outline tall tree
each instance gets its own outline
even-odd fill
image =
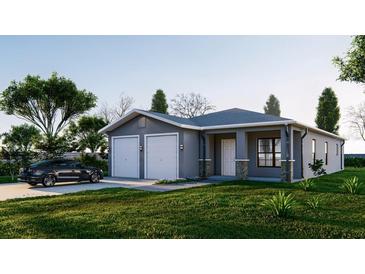
[[[27,124],[23,124],[18,126],[12,126],[10,131],[1,135],[1,141],[3,145],[3,155],[5,155],[8,160],[15,162],[22,166],[27,166],[36,155],[35,148],[37,140],[40,138],[40,132],[35,126]]]
[[[107,145],[107,141],[104,135],[97,132],[107,124],[103,118],[95,116],[83,116],[76,122],[71,122],[67,131],[66,135],[70,137],[71,142],[76,150],[79,151],[85,152],[88,148],[92,154],[96,152]]]
[[[175,98],[171,100],[172,104],[171,103],[171,108],[174,114],[178,116],[188,118],[192,118],[197,116],[206,114],[206,113],[215,109],[215,106],[210,103],[207,98],[199,94],[193,93],[187,94],[178,94]]]
[[[335,134],[338,134],[339,127],[338,123],[340,118],[340,109],[338,105],[338,100],[335,93],[330,87],[324,89],[319,99],[317,110],[317,115],[315,121],[318,128],[322,129]]]
[[[165,93],[160,89],[158,89],[153,96],[152,101],[151,107],[151,111],[167,114],[168,106],[166,99]]]
[[[280,116],[281,112],[280,107],[280,103],[278,99],[272,94],[271,94],[266,102],[265,107],[264,105],[264,110],[265,114],[275,115],[276,116]]]
[[[95,95],[85,90],[79,90],[73,81],[64,77],[59,77],[54,72],[49,79],[41,79],[40,76],[33,76],[29,75],[25,77],[24,81],[20,82],[12,81],[10,85],[0,94],[0,109],[9,115],[14,115],[31,123],[40,129],[44,133],[43,140],[48,144],[43,144],[43,147],[46,148],[51,155],[54,151],[53,145],[57,144],[60,132],[65,128],[72,119],[89,110],[95,106],[97,99]]]
[[[344,81],[348,81],[363,84],[365,84],[365,35],[359,35],[354,37],[351,44],[351,48],[349,49],[344,58],[336,57],[333,60],[334,64],[338,67],[340,71],[339,80]]]

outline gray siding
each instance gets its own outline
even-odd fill
[[[112,175],[112,169],[111,161],[113,150],[111,139],[112,136],[139,135],[140,139],[140,143],[143,147],[143,151],[140,152],[140,178],[144,178],[144,135],[147,134],[170,133],[177,132],[179,135],[179,145],[184,145],[184,149],[179,151],[179,177],[193,177],[198,176],[198,131],[187,130],[165,123],[149,117],[145,117],[145,127],[139,127],[139,119],[143,116],[141,115],[131,120],[125,124],[117,128],[109,133],[109,174]]]
[[[269,138],[276,137],[281,138],[280,131],[263,131],[261,132],[249,132],[248,135],[248,158],[250,159],[249,163],[248,176],[253,177],[275,177],[280,178],[281,171],[281,167],[258,167],[257,158],[257,139],[260,138]]]
[[[307,135],[303,141],[303,158],[304,178],[310,178],[314,176],[307,164],[312,162],[312,139],[316,139],[316,159],[323,159],[325,162],[325,142],[328,141],[328,165],[323,165],[327,173],[331,173],[336,172],[341,170],[341,146],[342,140],[332,137],[321,134],[311,131],[309,131]],[[336,143],[339,147],[339,151],[338,155],[336,155]],[[342,161],[344,158],[342,156]]]

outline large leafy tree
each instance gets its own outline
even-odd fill
[[[24,80],[20,82],[12,81],[8,87],[0,94],[0,109],[9,115],[14,115],[31,123],[41,130],[44,134],[42,139],[44,142],[41,147],[43,147],[49,155],[54,154],[59,144],[60,133],[68,124],[71,120],[94,107],[97,99],[95,95],[85,90],[79,90],[73,81],[64,77],[60,77],[54,72],[49,79],[43,79],[39,76],[26,76]]]
[[[334,91],[330,88],[325,88],[322,93],[319,99],[317,110],[317,115],[315,121],[318,128],[325,130],[332,133],[338,134],[339,127],[338,123],[340,118],[340,109],[338,105],[338,100]]]
[[[153,96],[152,101],[151,107],[151,111],[167,114],[168,106],[165,93],[160,89],[158,89]]]
[[[280,107],[280,103],[278,99],[272,94],[271,94],[266,102],[265,107],[264,105],[264,110],[265,114],[275,115],[276,116],[280,116],[281,112]]]
[[[40,132],[35,126],[27,124],[23,124],[18,126],[12,126],[10,131],[1,135],[2,149],[2,155],[9,163],[15,167],[24,166],[28,165],[37,155],[35,148],[37,140],[40,138]]]
[[[100,149],[105,149],[107,145],[107,141],[104,135],[97,132],[101,129],[108,124],[106,122],[103,118],[95,116],[83,116],[76,122],[71,122],[69,126],[67,135],[72,139],[72,143],[74,148],[78,151],[82,151],[83,152],[88,149],[91,153],[95,153]]]
[[[365,35],[358,35],[353,38],[352,42],[351,47],[346,54],[345,58],[335,57],[333,60],[334,64],[338,67],[340,71],[339,80],[344,81],[348,81],[363,84],[365,84]]]
[[[215,106],[210,103],[207,98],[199,94],[195,93],[191,93],[187,94],[178,94],[175,98],[171,100],[172,104],[171,103],[171,108],[174,114],[178,116],[188,118],[192,118],[197,116],[206,114],[206,113],[215,109]]]

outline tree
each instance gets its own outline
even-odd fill
[[[54,72],[49,79],[45,80],[40,78],[40,76],[26,76],[23,82],[12,81],[10,85],[1,93],[0,100],[0,109],[9,115],[14,115],[31,123],[40,129],[44,133],[43,140],[47,143],[42,146],[49,149],[48,153],[52,154],[55,149],[52,145],[57,143],[58,139],[58,135],[68,124],[72,119],[89,110],[95,106],[97,99],[95,95],[85,90],[78,90],[75,83],[70,80],[63,77],[59,77]]]
[[[158,89],[154,95],[153,95],[151,107],[151,111],[156,112],[163,113],[167,114],[168,106],[166,99],[165,93],[160,89]]]
[[[81,151],[83,152],[88,149],[93,153],[97,152],[98,150],[107,147],[107,142],[105,136],[97,132],[101,129],[108,124],[101,117],[93,116],[83,116],[76,122],[71,122],[66,135],[72,139],[73,146],[77,151]]]
[[[19,126],[12,126],[10,131],[1,135],[2,146],[2,156],[8,161],[10,174],[13,178],[19,167],[23,167],[28,165],[36,156],[35,147],[36,142],[40,137],[40,132],[34,125],[23,124]]]
[[[348,81],[363,84],[365,84],[365,35],[359,35],[354,37],[351,44],[351,48],[349,49],[344,58],[336,57],[333,60],[334,64],[338,67],[340,71],[339,80],[344,81]]]
[[[348,112],[347,115],[347,120],[350,124],[350,127],[354,132],[356,134],[364,141],[365,141],[365,103],[362,103],[356,107],[350,107]]]
[[[199,94],[193,93],[187,94],[178,94],[175,98],[171,100],[172,104],[171,103],[171,108],[174,114],[178,116],[188,118],[192,118],[197,116],[206,114],[206,113],[215,109],[215,106],[210,103],[208,99]]]
[[[338,123],[340,118],[340,109],[338,105],[338,100],[334,91],[330,88],[325,88],[319,98],[317,109],[317,115],[315,121],[318,128],[322,129],[335,134],[338,134],[339,127]]]
[[[266,106],[265,104],[264,109],[265,114],[275,115],[276,116],[280,116],[281,113],[280,108],[280,103],[278,99],[272,94],[271,94],[266,102]]]
[[[117,103],[114,107],[110,107],[107,103],[103,103],[100,107],[98,112],[98,116],[102,117],[107,123],[109,123],[116,119],[121,117],[125,115],[127,111],[131,109],[134,102],[134,98],[129,96],[127,96],[122,93],[119,98],[118,102]]]

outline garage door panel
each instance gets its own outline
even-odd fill
[[[178,178],[178,153],[177,149],[178,143],[178,138],[176,134],[172,135],[154,136],[146,136],[146,160],[146,178],[151,179],[168,179],[172,180]]]
[[[139,178],[139,149],[138,151],[139,143],[139,137],[120,137],[114,139],[113,146],[113,176],[122,177]]]

